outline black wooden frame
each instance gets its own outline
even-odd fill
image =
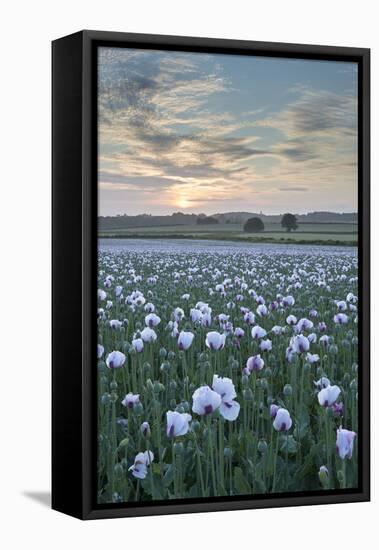
[[[53,222],[52,360],[52,507],[56,510],[84,519],[227,510],[365,501],[370,499],[370,55],[369,49],[166,36],[93,31],[83,31],[52,42],[53,118],[52,122],[53,192],[52,200]],[[358,221],[360,317],[359,322],[360,371],[359,376],[359,451],[360,485],[358,489],[256,496],[177,500],[146,503],[128,503],[100,506],[96,504],[96,425],[94,412],[96,404],[96,314],[97,224],[97,86],[96,49],[99,45],[184,51],[343,61],[354,61],[358,63],[359,87],[359,111],[358,164],[359,182]]]

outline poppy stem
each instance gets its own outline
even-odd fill
[[[276,478],[277,464],[277,460],[279,449],[279,433],[277,433],[276,436],[276,445],[274,459],[274,466],[273,479],[272,490],[273,494],[275,492],[276,484]]]

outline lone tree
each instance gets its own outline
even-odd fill
[[[290,213],[287,213],[283,215],[281,222],[281,226],[287,230],[287,232],[298,229],[297,219],[295,215]]]
[[[264,224],[262,220],[259,218],[256,217],[248,219],[244,225],[244,231],[250,233],[255,233],[260,232],[264,230]]]

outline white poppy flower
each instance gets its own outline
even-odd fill
[[[166,432],[168,437],[176,437],[184,435],[188,432],[189,428],[189,423],[192,419],[191,415],[187,413],[181,413],[174,411],[169,411],[166,413],[167,423],[167,428]]]
[[[105,291],[102,289],[98,289],[98,294],[97,292],[98,298],[99,300],[103,301],[105,300],[107,295]]]
[[[346,314],[342,313],[339,313],[335,315],[333,319],[336,324],[347,324],[349,320],[349,318]]]
[[[103,356],[104,352],[104,347],[100,344],[98,344],[97,347],[97,358],[99,359]]]
[[[307,362],[311,364],[318,362],[320,359],[319,355],[317,354],[315,354],[307,353],[306,358]]]
[[[262,352],[265,351],[271,351],[272,349],[272,344],[271,340],[267,339],[266,340],[262,340],[260,343],[260,349]]]
[[[197,323],[201,322],[203,316],[202,312],[199,309],[193,308],[190,311],[190,316],[191,320],[193,323]]]
[[[253,356],[249,357],[246,363],[246,367],[248,371],[249,372],[258,371],[263,369],[264,365],[264,361],[259,354],[255,356]]]
[[[149,327],[145,327],[141,332],[141,337],[144,342],[151,343],[155,342],[157,338],[157,335],[153,329]]]
[[[149,313],[145,318],[145,325],[148,327],[152,328],[157,326],[161,321],[160,317],[154,313]]]
[[[263,304],[260,304],[257,308],[256,313],[261,317],[263,317],[267,315],[268,311],[267,307]]]
[[[297,323],[297,319],[296,316],[292,315],[289,315],[286,319],[287,324],[291,326],[295,325]]]
[[[303,335],[295,335],[291,340],[291,346],[293,350],[297,353],[301,353],[308,352],[310,347],[310,343],[308,339],[308,338]]]
[[[314,385],[318,388],[317,389],[321,390],[329,386],[330,386],[330,380],[326,377],[321,377],[318,381],[314,381]]]
[[[353,449],[354,445],[354,440],[357,434],[355,432],[344,429],[343,430],[342,425],[337,431],[336,445],[336,449],[338,454],[341,459],[345,459],[346,457],[350,459],[352,458]]]
[[[206,338],[206,342],[205,342],[207,347],[213,350],[220,350],[224,348],[226,336],[215,331],[214,331],[207,333]]]
[[[340,388],[336,385],[332,386],[329,385],[321,390],[318,394],[318,400],[320,405],[324,407],[329,407],[335,403],[339,396],[341,392]]]
[[[212,388],[217,393],[221,396],[220,413],[226,420],[230,421],[234,421],[239,416],[240,406],[238,402],[234,401],[236,394],[234,385],[231,379],[224,377],[224,378],[214,375],[213,379]]]
[[[125,363],[126,357],[122,352],[118,351],[112,351],[107,357],[106,359],[106,363],[107,367],[111,369],[118,368],[122,367]]]
[[[141,353],[143,351],[144,347],[144,343],[142,339],[140,338],[136,338],[132,340],[132,345],[135,350],[137,353]]]
[[[132,473],[133,476],[139,479],[145,479],[147,472],[147,467],[150,466],[154,459],[154,454],[150,451],[144,451],[146,452],[141,452],[137,454],[135,458],[134,463],[129,469]]]
[[[180,350],[188,350],[190,347],[192,343],[194,338],[194,334],[191,332],[181,331],[178,338],[178,346]]]
[[[128,393],[124,398],[121,403],[127,408],[132,409],[134,408],[134,406],[140,403],[139,394],[136,394]]]
[[[264,337],[267,335],[267,331],[258,325],[255,325],[251,330],[251,335],[253,339],[259,339]]]
[[[211,389],[209,386],[202,386],[196,390],[192,396],[193,402],[192,410],[196,413],[200,415],[206,415],[211,413],[216,410],[220,406],[221,402],[221,398],[219,394]]]
[[[291,428],[292,424],[292,420],[288,411],[289,410],[287,410],[283,408],[279,408],[276,412],[275,418],[273,422],[273,426],[276,431],[287,431]]]

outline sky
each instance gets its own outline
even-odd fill
[[[98,55],[98,73],[99,215],[171,214],[178,211],[210,214],[214,213],[244,211],[278,214],[288,211],[299,213],[320,210],[351,212],[357,210],[357,67],[355,63],[135,49],[100,47]]]

